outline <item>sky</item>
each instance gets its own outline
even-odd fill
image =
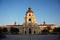
[[[36,17],[36,20],[38,24],[43,24],[44,19],[46,22],[46,24],[54,24],[58,26],[60,26],[60,0],[0,0],[0,23],[1,27],[3,25],[13,25],[16,20],[16,23],[21,25],[22,24],[23,24],[24,19],[26,12],[27,11],[30,6],[33,11]]]

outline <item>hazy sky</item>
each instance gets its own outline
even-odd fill
[[[44,20],[45,20],[47,24],[55,24],[59,26],[60,26],[60,1],[58,0],[0,0],[0,25],[14,24],[15,20],[17,23],[18,24],[22,24],[24,20],[24,17],[29,6],[30,7],[31,7],[34,12],[35,16],[36,16],[36,20],[38,24],[42,24]]]

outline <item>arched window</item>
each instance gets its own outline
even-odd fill
[[[28,15],[31,16],[31,14]]]
[[[31,21],[31,19],[28,20]]]
[[[29,19],[29,23],[31,23],[31,19]]]

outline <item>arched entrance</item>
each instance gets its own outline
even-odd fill
[[[31,34],[31,28],[29,28],[29,34]]]
[[[26,30],[25,33],[26,35]]]
[[[36,33],[34,30],[34,35]]]

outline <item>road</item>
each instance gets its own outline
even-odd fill
[[[29,39],[34,40],[60,40],[60,35],[6,35],[6,38],[1,40],[31,40]]]

